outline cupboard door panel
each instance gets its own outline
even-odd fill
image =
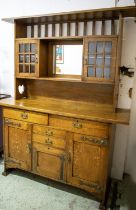
[[[33,171],[38,174],[52,179],[63,181],[66,179],[66,170],[65,157],[65,153],[63,153],[60,151],[50,147],[47,147],[44,145],[36,143],[34,143],[33,146]]]
[[[73,177],[77,177],[77,178],[91,182],[99,182],[99,175],[100,157],[100,147],[96,146],[94,146],[79,142],[74,142],[73,147]]]
[[[6,118],[5,122],[4,129],[5,151],[5,160],[8,167],[14,168],[15,167],[30,171],[31,169],[31,125],[27,125],[27,131],[26,128],[26,123],[24,123],[24,126],[20,127],[17,125],[22,125],[22,122],[13,120],[14,121],[9,120],[8,122]]]
[[[69,147],[70,159],[68,166],[68,171],[67,182],[78,187],[90,192],[93,193],[97,194],[99,198],[103,198],[102,197],[105,192],[105,189],[107,177],[108,163],[108,151],[109,149],[108,144],[104,145],[99,145],[99,143],[93,143],[89,140],[88,139],[87,141],[88,137],[84,140],[82,141],[81,135],[74,134],[69,143]]]

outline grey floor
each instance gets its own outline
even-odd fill
[[[118,187],[118,191],[121,195],[121,198],[117,200],[117,204],[119,204],[120,208],[120,210],[136,210],[136,183],[134,183],[130,176],[126,175],[125,174],[123,181],[121,182],[120,183]]]
[[[1,174],[3,170],[3,163],[1,158],[0,161],[0,210],[99,210],[99,203],[93,199],[88,194],[74,188],[53,182],[50,181],[41,177],[35,176],[29,173],[24,172],[16,170],[12,171],[9,175],[5,177]]]

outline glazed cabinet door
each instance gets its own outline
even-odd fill
[[[101,37],[93,38],[87,37],[85,38],[84,39],[84,50],[83,69],[83,80],[87,80],[99,82],[114,82],[114,79],[116,71],[116,53],[117,41],[117,37]]]
[[[85,190],[96,194],[101,198],[105,190],[106,181],[107,173],[108,148],[108,141],[107,139],[103,139],[90,136],[86,136],[78,134],[74,134],[73,140],[72,137],[69,143],[69,150],[71,159],[68,166],[68,175],[67,179],[68,183],[69,183]]]
[[[52,179],[57,180],[64,182],[66,178],[66,157],[64,152],[55,148],[34,142],[33,143],[33,172],[38,174]]]
[[[4,120],[4,141],[5,149],[4,147],[5,159],[6,167],[13,168],[20,168],[26,170],[31,170],[31,125],[25,122],[20,121],[6,118]]]
[[[20,39],[16,40],[16,76],[19,77],[38,77],[39,75],[39,40],[31,39],[32,40],[26,39]]]

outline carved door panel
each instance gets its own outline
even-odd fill
[[[33,170],[34,172],[46,177],[64,182],[66,178],[66,168],[65,153],[62,151],[46,145],[33,142]]]
[[[26,170],[31,170],[31,125],[25,122],[20,121],[16,120],[8,119],[4,119],[4,132],[5,150],[5,163],[9,166],[7,167],[20,168]]]
[[[105,190],[105,187],[107,175],[108,146],[108,140],[106,139],[95,138],[90,136],[85,136],[78,134],[74,134],[74,136],[72,140],[71,138],[69,145],[69,149],[71,160],[69,163],[68,168],[68,183],[79,187],[86,190],[87,191],[97,194],[101,197],[101,196]]]

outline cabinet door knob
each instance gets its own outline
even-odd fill
[[[51,145],[53,144],[53,141],[48,138],[49,139],[45,140],[45,143]]]
[[[80,129],[81,127],[82,129],[82,124],[79,122],[77,121],[73,123],[73,127],[76,128]]]
[[[38,56],[39,55],[35,54],[35,63],[38,63]]]
[[[28,119],[28,114],[26,113],[22,113],[21,116],[23,119]]]

